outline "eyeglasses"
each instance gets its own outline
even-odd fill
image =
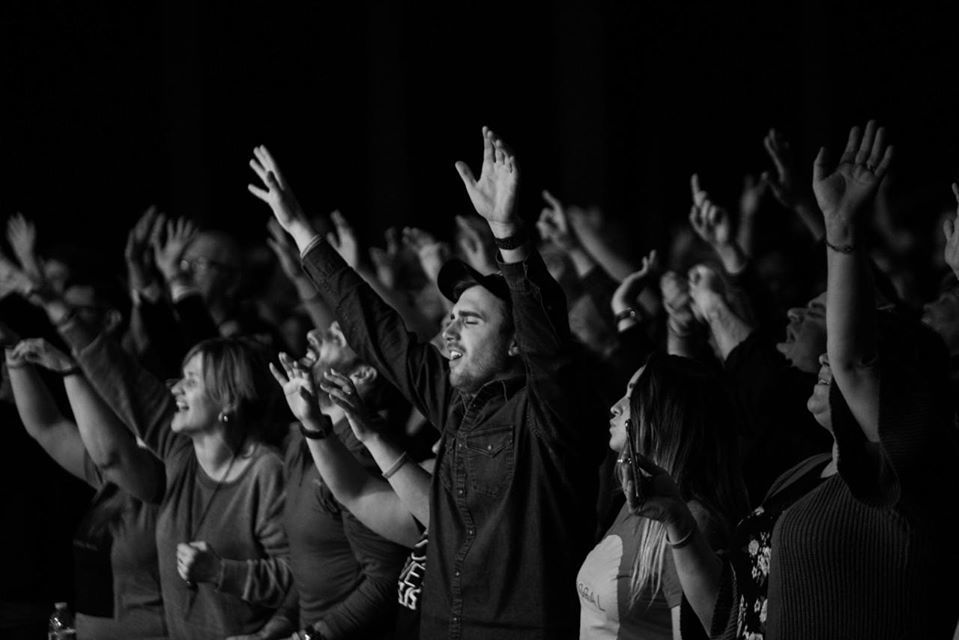
[[[222,271],[234,271],[235,267],[203,257],[196,257],[189,259],[182,259],[180,262],[180,267],[182,270],[194,273],[204,272],[213,269],[218,269]]]

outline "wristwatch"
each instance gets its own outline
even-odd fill
[[[327,416],[322,414],[320,421],[321,428],[316,430],[307,428],[304,423],[300,422],[300,432],[305,438],[315,440],[327,438],[332,431],[332,420]]]
[[[304,629],[297,634],[297,640],[325,640],[322,633],[312,628],[308,628]]]

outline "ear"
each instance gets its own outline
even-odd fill
[[[360,364],[349,376],[356,386],[358,390],[367,387],[377,379],[378,375],[378,371],[372,366],[365,364]]]
[[[519,356],[520,350],[517,342],[515,337],[511,339],[510,344],[508,348],[507,355],[510,356]]]
[[[338,321],[335,321],[330,324],[328,334],[339,346],[346,346],[346,339]]]

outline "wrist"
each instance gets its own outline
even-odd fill
[[[714,249],[721,261],[726,272],[732,275],[739,274],[745,267],[746,261],[745,254],[736,242],[730,242],[728,243],[714,245]]]
[[[488,222],[490,229],[494,236],[494,238],[503,239],[514,236],[522,232],[523,226],[520,221],[515,220],[513,221],[498,222],[490,221]]]

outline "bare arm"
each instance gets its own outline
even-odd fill
[[[36,368],[16,356],[13,351],[8,349],[7,354],[7,363],[11,385],[17,410],[27,431],[59,465],[76,477],[85,480],[84,465],[84,447],[74,423],[64,417],[59,410],[50,392]]]
[[[856,126],[851,130],[846,148],[837,166],[829,171],[824,148],[819,151],[814,167],[814,190],[825,220],[827,253],[827,351],[834,380],[867,439],[879,443],[879,377],[876,365],[877,349],[875,329],[876,319],[870,268],[859,231],[861,216],[870,206],[892,159],[892,147],[886,145],[884,129],[871,120],[863,132]]]

